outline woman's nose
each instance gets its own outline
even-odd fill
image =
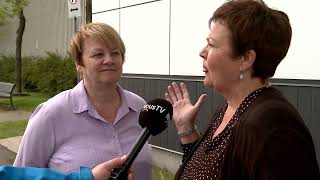
[[[103,59],[103,64],[113,64],[114,63],[113,56],[112,58],[111,54],[107,53],[106,54]]]
[[[199,56],[204,59],[205,59],[206,55],[206,47],[205,47],[200,51]]]

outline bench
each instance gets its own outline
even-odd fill
[[[0,82],[0,98],[9,98],[10,100],[10,109],[12,110],[16,109],[15,108],[13,104],[12,96],[13,92],[13,87],[14,89],[15,84],[10,83]]]

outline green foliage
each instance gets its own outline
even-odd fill
[[[17,15],[19,12],[20,11],[29,4],[29,0],[6,0],[1,2],[0,3],[0,25],[7,23],[8,19],[9,19]]]
[[[0,56],[0,81],[3,82],[14,82],[15,63],[15,58],[14,56],[10,56],[4,57],[6,56]]]
[[[34,91],[39,91],[50,96],[52,96],[64,90],[69,89],[75,86],[77,82],[77,76],[75,67],[73,62],[70,57],[64,57],[56,53],[47,52],[47,55],[44,57],[36,57],[30,56],[22,58],[22,86],[25,90]],[[0,82],[15,82],[15,60],[14,56],[0,56]]]
[[[0,124],[0,139],[2,139],[17,136],[22,136],[26,128],[27,124],[27,120],[19,120],[15,121],[1,121]]]
[[[5,24],[8,18],[11,17],[9,12],[6,7],[1,7],[0,5],[0,25],[1,25]]]

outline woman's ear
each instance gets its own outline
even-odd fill
[[[241,57],[241,68],[243,71],[247,71],[247,70],[252,68],[253,66],[254,61],[255,63],[256,58],[256,54],[254,50],[249,50],[242,56]]]
[[[81,67],[77,62],[76,65],[75,64],[77,72],[79,72],[80,74],[81,68]]]
[[[82,79],[83,79],[83,73],[81,68],[82,66],[76,63],[76,69],[79,75],[79,78]]]

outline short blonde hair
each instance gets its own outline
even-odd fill
[[[114,48],[119,49],[120,53],[122,57],[122,61],[124,62],[125,56],[125,46],[120,36],[116,31],[116,30],[109,25],[102,23],[90,23],[85,25],[81,26],[80,30],[73,35],[70,41],[69,49],[72,59],[77,63],[75,64],[83,65],[83,62],[81,56],[82,56],[83,48],[83,44],[86,39],[92,38],[97,40],[101,40],[102,42],[106,44],[107,48]]]

